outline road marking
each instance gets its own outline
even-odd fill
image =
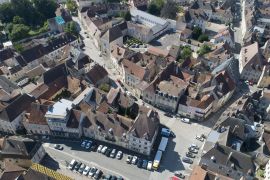
[[[129,179],[127,178],[121,174],[112,170],[111,170],[99,165],[99,164],[96,163],[91,161],[92,162],[87,161],[83,159],[80,159],[82,158],[76,156],[63,151],[59,151],[49,146],[48,147],[48,148],[60,153],[62,153],[73,158],[83,162],[86,164],[91,164],[95,166],[101,168],[99,169],[103,169],[109,172],[113,172],[111,173],[121,176],[125,179]],[[65,168],[67,167],[65,166],[64,166]]]

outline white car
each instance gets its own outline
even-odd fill
[[[99,152],[100,154],[103,147],[103,145],[99,145],[97,150],[98,154]]]
[[[132,160],[132,164],[136,164],[138,158],[136,157],[138,156],[133,156]]]
[[[104,146],[101,151],[102,155],[103,154],[106,152],[107,148],[107,146]]]
[[[86,166],[83,172],[83,175],[87,176],[88,172],[89,174],[90,167],[88,166]]]
[[[122,151],[118,151],[117,156],[116,154],[116,159],[121,159],[123,155]]]
[[[200,136],[196,135],[196,139],[202,142],[205,141],[203,140],[205,139]]]
[[[85,147],[85,146],[87,142],[87,140],[85,140],[81,143],[81,147]]]
[[[97,171],[97,168],[96,167],[92,167],[90,171],[89,172],[88,177],[93,177],[94,176],[96,171]]]
[[[190,120],[187,118],[181,118],[181,121],[188,124],[190,123]]]
[[[151,171],[152,169],[152,161],[148,161],[147,168],[147,170]]]
[[[198,145],[194,144],[191,144],[190,147],[197,149],[199,149]]]

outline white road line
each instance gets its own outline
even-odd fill
[[[73,155],[63,151],[59,151],[49,146],[47,147],[51,149],[52,149],[52,150],[60,152],[64,154],[80,161],[85,163],[86,164],[93,164],[95,166],[105,170],[109,172],[113,172],[111,173],[121,176],[125,179],[129,179],[127,178],[121,174],[112,170],[111,170],[99,165],[99,164],[96,163],[91,161],[91,162],[85,160],[80,158],[80,157]],[[64,166],[65,168],[67,167],[65,166]]]

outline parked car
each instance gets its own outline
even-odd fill
[[[117,156],[116,154],[116,159],[121,159],[123,155],[122,151],[118,151]]]
[[[193,160],[189,158],[185,157],[184,158],[183,156],[182,161],[186,163],[191,164],[193,163]]]
[[[86,149],[90,149],[91,147],[92,141],[88,141],[85,146]]]
[[[99,145],[97,151],[99,153],[101,153],[103,146],[104,145]]]
[[[124,180],[123,177],[119,176],[118,175],[117,180]]]
[[[79,169],[82,164],[83,163],[79,162],[75,165],[74,170],[76,171],[80,170]]]
[[[182,178],[180,179],[185,179],[185,175],[184,175],[180,172],[176,172],[173,174],[177,177]]]
[[[202,142],[204,141],[204,138],[202,137],[197,135],[196,138],[198,140]]]
[[[148,161],[147,170],[152,170],[152,161]]]
[[[68,168],[69,170],[73,170],[73,169],[76,165],[78,162],[74,159],[69,163]]]
[[[190,124],[190,120],[187,118],[181,118],[181,121],[185,123]]]
[[[126,160],[127,163],[130,164],[132,160],[132,156],[128,155],[128,156]]]
[[[85,164],[81,164],[81,165],[78,171],[79,173],[83,173],[84,170],[86,166]]]
[[[188,152],[187,151],[186,156],[190,158],[195,158],[195,155],[190,152]]]
[[[147,162],[147,160],[143,160],[142,168],[147,169],[148,160]]]
[[[168,112],[167,111],[164,115],[168,117],[173,118],[173,115],[170,113]]]
[[[105,153],[106,156],[109,157],[110,157],[110,154],[112,150],[111,148],[107,148],[106,152]]]
[[[143,161],[141,158],[138,158],[137,165],[138,168],[141,168],[142,167]]]
[[[89,172],[88,177],[93,177],[94,176],[96,171],[97,171],[97,168],[96,167],[92,167]]]
[[[86,146],[87,140],[85,140],[81,143],[81,147],[85,148],[84,147]]]
[[[138,160],[137,156],[133,156],[132,160],[132,164],[134,164],[134,166],[137,162],[137,158]]]
[[[111,180],[112,176],[113,175],[105,175],[107,176],[103,177],[103,180]]]
[[[95,178],[96,180],[100,178],[102,176],[103,172],[101,170],[97,170],[94,176],[94,180]]]
[[[199,146],[195,144],[191,144],[190,147],[194,148],[198,150],[199,150]]]
[[[176,137],[175,133],[172,131],[171,130],[170,135],[173,139],[174,138]]]
[[[96,151],[98,146],[97,145],[97,144],[92,143],[90,150],[92,151]]]
[[[196,153],[197,155],[198,151],[198,150],[194,148],[190,147],[188,148],[189,152]]]
[[[115,158],[116,154],[116,149],[113,149],[110,154],[111,159],[112,158]]]
[[[63,146],[59,145],[60,144],[56,144],[55,143],[54,148],[58,150],[63,150]]]
[[[101,151],[102,154],[105,154],[108,147],[106,146],[104,146]]]
[[[87,165],[83,171],[83,175],[87,176],[90,170],[90,167],[88,166]]]

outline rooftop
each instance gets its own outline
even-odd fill
[[[73,102],[65,99],[61,99],[52,106],[49,107],[47,112],[46,112],[45,116],[49,118],[62,118],[66,117],[67,113],[67,111],[71,110]]]

